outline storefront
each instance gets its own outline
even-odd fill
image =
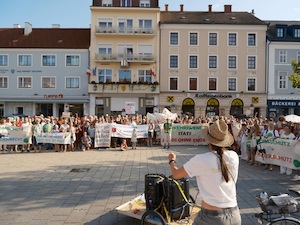
[[[281,115],[286,115],[293,114],[300,115],[300,100],[267,100],[268,110],[268,117],[271,118],[276,118]]]

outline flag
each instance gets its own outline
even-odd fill
[[[97,65],[93,70],[93,75],[96,76],[97,72]]]
[[[86,75],[90,76],[91,75],[91,71],[90,67],[88,67],[86,73]]]
[[[155,76],[156,76],[156,67],[152,66],[154,67],[150,68],[150,75]]]

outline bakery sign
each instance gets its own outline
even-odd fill
[[[64,97],[63,94],[50,94],[48,95],[44,95],[44,98],[49,99],[62,99]]]

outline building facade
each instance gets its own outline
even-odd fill
[[[300,59],[300,22],[294,21],[268,21],[269,25],[269,28],[267,32],[267,56],[268,98],[268,117],[272,117],[275,118],[281,115],[295,114],[300,115],[300,100],[299,89],[293,88],[291,83],[288,78],[293,72],[290,60],[295,59],[298,63]]]
[[[86,74],[86,70],[89,63],[89,41],[90,29],[60,29],[58,25],[48,29],[46,28],[41,29],[33,28],[30,23],[25,23],[25,29],[18,26],[14,28],[0,29],[0,116],[10,116],[14,114],[31,116],[42,114],[46,116],[61,116],[63,112],[69,112],[73,114],[83,115],[88,113],[89,106],[88,91],[88,77]]]
[[[161,42],[160,46],[161,56],[161,66],[160,70],[161,78],[160,109],[166,107],[170,108],[172,112],[190,114],[195,116],[216,115],[224,116],[238,114],[265,116],[267,102],[265,74],[265,57],[267,24],[255,17],[252,13],[244,12],[232,12],[232,5],[224,5],[224,12],[214,12],[209,4],[207,12],[184,12],[184,5],[180,5],[179,11],[169,11],[167,4],[161,13],[160,30]]]
[[[91,36],[90,57],[92,74],[88,88],[90,96],[90,112],[99,116],[104,114],[117,115],[122,113],[131,114],[139,113],[142,114],[149,112],[157,111],[157,107],[159,99],[159,26],[160,10],[158,6],[158,0],[134,0],[130,1],[104,0],[94,0],[91,8]]]

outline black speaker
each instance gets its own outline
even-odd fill
[[[158,174],[146,174],[145,177],[145,191],[146,209],[147,211],[156,209],[158,211],[162,211],[160,210],[162,207],[160,205],[162,201],[164,196],[163,191],[163,181],[164,181],[166,177],[164,175]]]
[[[170,177],[169,179],[165,179],[164,185],[164,189],[168,196],[165,200],[166,205],[172,221],[183,219],[186,217],[190,216],[190,207],[188,202],[189,200],[189,180],[185,178],[183,178],[179,180],[175,180]]]

